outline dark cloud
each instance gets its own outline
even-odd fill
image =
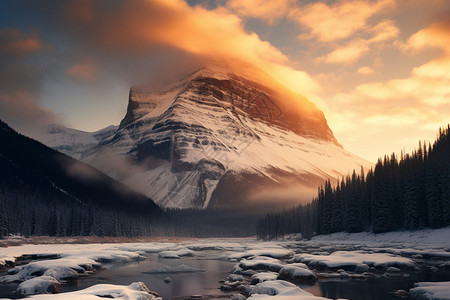
[[[29,53],[33,53],[42,50],[42,44],[40,40],[36,34],[26,34],[16,29],[0,29],[0,54],[5,55],[9,55],[14,56],[19,55],[25,55]]]
[[[7,123],[12,125],[14,129],[28,136],[39,136],[45,128],[47,124],[55,123],[56,119],[53,113],[49,110],[37,104],[34,95],[27,92],[21,92],[17,91],[17,92],[4,93],[0,94],[0,110],[1,114],[0,118]]]
[[[35,134],[50,122],[55,122],[56,119],[51,111],[41,106],[37,102],[37,92],[40,86],[41,76],[40,67],[32,62],[43,50],[44,46],[38,34],[34,32],[26,32],[10,28],[0,30],[0,118],[11,125],[17,130],[23,133],[30,135]]]

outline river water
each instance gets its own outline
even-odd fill
[[[207,250],[209,251],[198,251],[195,256],[176,259],[159,258],[157,254],[150,253],[145,255],[146,259],[125,264],[104,264],[105,268],[95,273],[79,278],[78,283],[62,286],[61,292],[66,292],[83,289],[96,284],[106,283],[111,284],[128,285],[133,282],[140,281],[144,282],[149,289],[155,291],[166,300],[177,299],[188,299],[194,295],[202,295],[204,299],[221,299],[228,298],[236,292],[225,294],[219,288],[221,279],[225,281],[235,263],[219,257],[224,253],[220,251]],[[312,285],[300,285],[301,288],[317,296],[321,296],[333,299],[341,298],[357,300],[400,299],[394,295],[394,290],[408,290],[413,287],[415,282],[424,281],[450,281],[450,271],[432,269],[431,265],[438,265],[446,260],[421,260],[419,263],[422,271],[400,276],[379,277],[362,280],[349,279],[345,280],[320,280]],[[205,270],[205,272],[168,274],[149,274],[144,272],[166,266],[177,267],[183,264],[192,268]],[[19,283],[0,284],[0,298],[14,298],[13,292]],[[170,283],[164,280],[170,276]]]
[[[219,290],[219,280],[225,280],[229,274],[232,268],[235,263],[224,260],[215,259],[217,252],[211,251],[202,251],[201,256],[189,257],[182,257],[179,259],[171,259],[159,258],[157,254],[147,254],[145,260],[121,265],[103,265],[109,269],[104,270],[80,280],[76,286],[63,286],[62,292],[82,289],[97,284],[102,283],[128,285],[133,282],[143,281],[150,290],[155,291],[164,299],[180,299],[194,295],[199,295],[215,297],[219,297],[224,294]],[[157,269],[164,266],[175,267],[183,264],[196,269],[206,270],[204,272],[169,274],[147,274],[146,271]],[[168,277],[172,280],[168,283],[163,280]]]

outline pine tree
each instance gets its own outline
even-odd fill
[[[49,216],[47,223],[46,232],[44,233],[50,236],[55,236],[57,233],[57,217],[56,212],[55,210],[51,210]]]
[[[403,213],[404,227],[407,229],[415,229],[419,228],[420,224],[420,217],[418,193],[416,183],[414,176],[410,174],[405,186],[405,192],[403,196],[404,208]]]
[[[347,196],[346,206],[345,223],[346,224],[345,228],[347,232],[359,232],[363,229],[360,221],[360,210],[359,206],[360,202],[360,193],[359,195],[360,187],[360,179],[356,177],[356,173],[354,170],[350,181],[349,182],[350,190]]]
[[[5,215],[4,215],[2,211],[0,211],[0,239],[3,239],[8,233],[7,220]]]
[[[36,224],[37,226],[36,221],[37,223],[36,216],[36,210],[34,207],[32,211],[31,218],[30,235],[35,235],[36,233]]]
[[[374,176],[375,178],[375,190],[373,195],[372,204],[373,204],[372,209],[373,227],[372,229],[374,233],[386,232],[392,229],[391,220],[389,208],[388,197],[388,190],[386,182],[386,174],[385,176],[386,171],[381,160],[379,160],[375,168]],[[385,156],[385,163],[387,160]]]

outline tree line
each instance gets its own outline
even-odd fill
[[[221,210],[177,209],[168,209],[162,214],[152,214],[147,212],[130,209],[126,210],[113,207],[107,207],[92,203],[83,203],[63,193],[50,189],[44,191],[43,186],[38,190],[0,185],[0,239],[9,234],[28,236],[122,236],[130,237],[147,236],[223,237],[254,236],[257,215],[239,214],[234,211]]]
[[[401,152],[400,158],[395,154],[379,159],[374,167],[365,174],[363,169],[337,181],[334,187],[329,179],[318,190],[318,194],[309,205],[302,205],[287,211],[269,214],[258,220],[257,231],[258,237],[264,239],[276,238],[285,234],[299,232],[308,237],[317,234],[327,234],[341,231],[350,232],[370,231],[378,233],[402,229],[418,229],[426,227],[438,228],[450,225],[450,125],[445,129],[440,128],[437,138],[433,145],[419,142],[419,147],[410,154]]]

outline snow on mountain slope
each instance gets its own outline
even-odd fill
[[[367,168],[370,163],[349,153],[340,146],[334,137],[322,112],[304,97],[296,95],[275,85],[263,84],[256,78],[222,66],[206,66],[198,69],[166,85],[157,87],[141,86],[131,88],[127,113],[116,132],[114,137],[83,153],[82,159],[110,175],[143,192],[164,207],[232,207],[255,204],[253,199],[264,190],[284,189],[293,185],[302,186],[313,191],[326,179],[346,175],[354,169]]]
[[[83,152],[96,146],[101,142],[106,141],[111,138],[119,126],[110,126],[95,132],[87,132],[69,128],[56,124],[52,124],[47,127],[47,132],[48,133],[36,138],[42,143],[74,158],[79,159]]]

